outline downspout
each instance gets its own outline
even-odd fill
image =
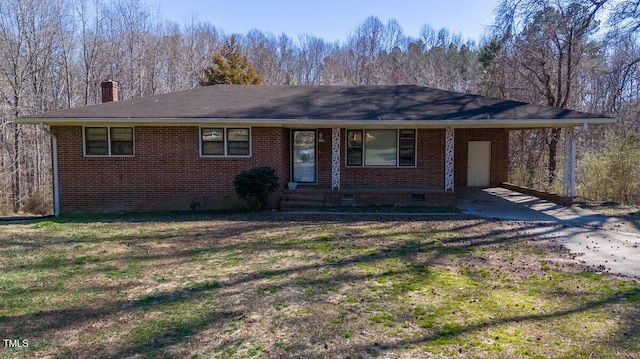
[[[57,136],[53,133],[41,122],[39,125],[40,129],[48,135],[52,140],[52,154],[53,174],[54,196],[54,214],[56,217],[60,215],[60,199],[59,176],[58,153],[58,141]]]

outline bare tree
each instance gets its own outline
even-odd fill
[[[581,62],[587,55],[592,44],[591,39],[598,28],[597,14],[605,2],[592,0],[581,3],[577,1],[549,0],[543,1],[535,0],[525,1],[503,0],[499,7],[499,16],[498,20],[499,38],[505,40],[506,51],[510,51],[518,78],[522,81],[520,90],[516,92],[519,99],[561,108],[577,107],[577,100],[575,94],[577,75],[580,71]],[[553,184],[556,178],[557,162],[557,149],[560,137],[560,129],[556,128],[551,130],[547,140],[548,152],[548,185]]]
[[[100,75],[96,66],[97,61],[105,42],[104,34],[105,30],[105,20],[104,7],[100,0],[76,0],[74,4],[76,18],[79,23],[80,53],[80,64],[82,71],[80,77],[82,80],[81,86],[82,86],[81,102],[85,106],[96,102],[98,97],[97,90],[96,81]]]
[[[296,64],[297,62],[296,81],[300,84],[308,84],[315,85],[323,83],[323,80],[321,74],[325,59],[333,55],[336,46],[333,46],[327,43],[323,39],[310,35],[302,35],[299,39],[299,49]]]
[[[51,107],[58,110],[58,104],[65,104],[61,107],[68,108],[73,107],[75,94],[73,87],[75,81],[73,78],[77,72],[74,66],[75,60],[74,58],[77,51],[77,44],[74,37],[76,33],[75,22],[71,14],[73,13],[70,2],[56,1],[55,31],[56,41],[58,49],[57,59],[60,63],[53,67],[60,70],[54,72],[57,76],[51,75],[51,80],[60,86],[51,86],[50,88],[59,90],[54,93],[58,96],[53,96]]]
[[[296,69],[295,62],[297,54],[297,49],[292,40],[286,34],[282,34],[277,38],[272,34],[253,29],[244,38],[244,46],[250,61],[255,66],[256,70],[264,76],[264,82],[267,84],[284,84],[289,82],[294,76]]]
[[[5,154],[10,159],[11,197],[13,212],[19,212],[23,199],[23,175],[32,175],[30,171],[23,173],[27,159],[21,148],[22,129],[14,120],[21,115],[47,109],[45,88],[48,68],[52,63],[53,52],[56,41],[56,20],[59,15],[59,2],[36,0],[10,0],[0,7],[0,85],[0,94],[8,110],[2,120],[4,127],[9,127],[13,137],[3,136]],[[5,174],[8,168],[4,168]],[[31,192],[30,186],[27,192]]]
[[[185,70],[183,84],[181,89],[190,89],[198,86],[198,82],[202,75],[204,70],[209,64],[211,59],[220,49],[224,43],[221,39],[221,36],[215,27],[209,23],[198,23],[194,21],[185,27],[183,32],[184,42],[184,52],[186,68]]]
[[[611,10],[610,25],[617,34],[633,34],[637,35],[638,30],[640,30],[640,0],[621,0],[615,1],[609,0],[608,2],[613,3],[613,7]],[[604,3],[606,1],[600,1]]]
[[[382,44],[384,36],[384,26],[378,18],[374,17],[368,17],[364,23],[357,28],[354,34],[348,39],[350,60],[352,68],[351,74],[353,83],[357,85],[366,85],[379,84],[379,75],[376,70],[376,61],[383,49]]]
[[[124,98],[140,97],[152,94],[151,70],[156,65],[150,57],[148,49],[153,45],[151,41],[152,35],[151,11],[138,0],[118,0],[105,8],[105,20],[108,31],[105,32],[107,45],[103,50],[107,56],[105,65],[107,77],[118,78],[121,85],[119,94]]]

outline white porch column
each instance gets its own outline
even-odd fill
[[[340,190],[340,151],[340,128],[332,128],[332,190]]]
[[[445,191],[454,191],[454,130],[452,127],[448,127],[447,126],[445,136]]]
[[[564,156],[564,161],[565,167],[564,171],[563,192],[564,196],[572,198],[576,196],[576,153],[575,134],[573,126],[568,128],[564,128],[565,141]]]

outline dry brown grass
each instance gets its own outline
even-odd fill
[[[449,218],[348,216],[328,214],[321,218],[265,213],[254,215],[189,215],[175,216],[65,218],[54,221],[0,225],[1,281],[0,331],[7,338],[28,340],[28,348],[0,348],[0,355],[7,357],[178,357],[361,358],[431,357],[639,357],[640,286],[636,280],[589,272],[571,261],[571,256],[556,243],[537,240],[521,233],[523,224],[477,220],[458,216]]]

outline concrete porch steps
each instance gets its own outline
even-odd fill
[[[280,208],[282,211],[315,208],[315,209],[325,207],[325,197],[320,194],[286,194],[281,201]]]

